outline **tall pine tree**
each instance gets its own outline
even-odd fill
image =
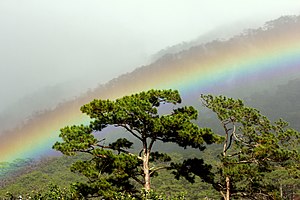
[[[288,123],[282,120],[279,120],[273,123],[264,116],[256,109],[245,106],[242,101],[222,96],[201,95],[203,105],[212,110],[217,116],[222,125],[225,136],[222,151],[220,155],[220,165],[216,166],[215,179],[211,182],[214,186],[222,195],[225,200],[228,200],[233,197],[237,197],[247,199],[278,199],[282,194],[279,187],[280,183],[277,181],[268,181],[270,174],[280,170],[282,174],[284,172],[290,174],[290,179],[294,179],[294,181],[298,178],[300,170],[299,165],[300,160],[299,145],[300,133],[297,131],[288,127]],[[294,174],[288,173],[293,170]]]
[[[125,96],[115,100],[94,100],[88,104],[81,107],[81,111],[89,116],[92,120],[89,125],[69,126],[62,129],[60,135],[62,142],[56,142],[53,148],[67,155],[74,155],[75,153],[82,152],[91,155],[85,160],[74,163],[72,167],[72,171],[81,173],[90,180],[86,183],[77,183],[75,186],[79,192],[85,196],[92,195],[100,196],[106,199],[111,199],[116,192],[124,192],[128,194],[134,194],[137,190],[137,185],[140,184],[146,191],[150,191],[151,187],[151,176],[156,175],[161,168],[171,168],[176,165],[155,165],[156,161],[170,162],[170,157],[163,153],[153,151],[153,147],[157,141],[174,143],[182,147],[188,147],[197,148],[203,150],[206,144],[210,144],[220,140],[220,137],[214,134],[210,129],[204,128],[199,128],[193,121],[197,119],[197,112],[192,106],[176,107],[175,105],[181,103],[181,99],[177,90],[151,90],[129,96]],[[121,137],[111,144],[105,145],[102,139],[95,137],[95,133],[100,132],[109,126],[122,129],[133,136],[141,148],[136,155],[130,148],[132,148],[133,142]],[[159,109],[164,104],[170,104],[175,106],[168,114],[160,114]],[[202,161],[198,167],[205,166]]]

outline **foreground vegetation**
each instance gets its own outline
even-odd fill
[[[95,100],[80,109],[92,118],[90,124],[62,128],[60,136],[63,139],[52,147],[68,156],[74,156],[75,159],[55,158],[51,163],[58,162],[51,178],[37,170],[19,178],[20,182],[27,181],[30,186],[30,177],[41,181],[39,189],[31,192],[20,190],[20,186],[4,188],[12,193],[5,194],[8,199],[20,194],[37,199],[51,199],[55,198],[74,199],[96,198],[105,199],[212,199],[292,199],[299,190],[300,163],[299,148],[300,133],[288,127],[288,123],[282,120],[272,122],[255,109],[245,106],[242,101],[222,96],[201,95],[202,104],[213,112],[221,124],[220,135],[215,134],[212,129],[196,125],[197,111],[191,106],[178,107],[181,102],[179,93],[173,90],[152,90],[121,98],[114,101],[110,100]],[[117,129],[122,136],[109,144],[100,133],[107,129]],[[153,146],[171,144],[177,148],[183,148],[183,154],[177,154],[160,151]],[[73,175],[67,175],[67,169],[70,164]],[[209,145],[214,148],[204,149]],[[55,184],[50,184],[52,179]]]

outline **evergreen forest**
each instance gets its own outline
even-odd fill
[[[18,160],[12,163],[1,163],[2,176],[0,193],[1,199],[161,199],[296,199],[299,194],[300,158],[299,149],[300,133],[287,122],[279,117],[272,115],[271,111],[276,111],[275,107],[266,96],[262,100],[262,95],[256,94],[248,99],[249,104],[254,104],[256,98],[260,104],[255,105],[267,108],[263,111],[271,115],[270,119],[262,114],[260,110],[247,105],[243,100],[222,96],[202,94],[198,103],[203,107],[202,117],[194,107],[184,104],[178,90],[150,90],[113,100],[96,99],[81,107],[81,111],[92,119],[89,124],[62,127],[59,140],[52,147],[63,154],[62,156],[45,158],[38,161],[32,160]],[[291,93],[296,94],[297,84],[296,79],[283,86],[279,87],[277,92],[286,97],[283,101],[289,101],[289,97],[296,98]],[[286,112],[286,118],[291,119],[291,123],[296,125],[296,119],[289,116],[294,113]],[[100,133],[106,130],[106,134]]]

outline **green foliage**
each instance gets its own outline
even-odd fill
[[[36,191],[28,192],[24,195],[15,195],[9,192],[6,193],[5,198],[6,199],[12,200],[17,199],[22,199],[45,200],[61,199],[62,200],[79,200],[84,199],[81,195],[75,194],[72,190],[66,189],[67,188],[62,189],[58,186],[54,184],[49,184],[47,188],[46,192],[38,192]]]
[[[288,123],[280,119],[272,124],[265,116],[261,115],[258,110],[245,106],[241,100],[236,100],[222,96],[215,97],[211,95],[202,95],[203,104],[217,114],[218,118],[222,124],[225,134],[225,140],[223,146],[223,150],[220,156],[220,165],[216,167],[215,179],[211,182],[217,190],[224,194],[229,191],[231,196],[237,196],[245,198],[276,198],[277,194],[274,194],[274,188],[276,188],[276,182],[269,182],[266,184],[265,179],[270,173],[280,169],[285,171],[293,169],[299,172],[299,167],[298,165],[300,157],[298,150],[299,146],[300,133],[288,127]],[[225,184],[230,181],[230,187]],[[296,179],[297,175],[292,178]]]
[[[49,193],[49,183],[52,183],[58,187],[63,191],[68,194],[74,190],[70,189],[70,184],[74,182],[85,182],[84,177],[79,177],[77,174],[69,172],[69,165],[77,160],[84,160],[87,155],[81,155],[77,156],[66,156],[44,159],[43,164],[38,166],[35,170],[16,179],[8,185],[0,189],[0,199],[9,199],[6,194],[8,190],[15,199],[20,195],[23,197],[45,196],[46,193]],[[184,179],[178,180],[174,179],[174,175],[165,170],[161,170],[159,176],[152,177],[151,181],[152,185],[153,191],[167,199],[173,199],[183,193],[186,199],[204,199],[205,197],[209,197],[209,199],[219,199],[219,194],[209,185],[201,181],[199,177],[195,177],[193,185]],[[178,153],[170,153],[173,162],[180,162],[185,158],[193,158],[199,154],[194,154],[190,151],[185,150]],[[119,192],[114,194],[114,199],[138,199],[125,192]],[[204,160],[213,159],[210,154],[208,156],[204,155]],[[204,153],[210,151],[208,148]],[[76,192],[73,192],[73,196],[75,196]],[[141,195],[138,190],[138,195],[141,196]],[[47,180],[43,178],[47,176]],[[30,183],[26,179],[30,179]]]
[[[8,191],[14,196],[18,196],[20,195],[25,196],[30,193],[40,193],[42,194],[48,191],[48,186],[50,182],[62,188],[68,188],[71,183],[78,181],[85,181],[84,177],[79,177],[74,174],[70,172],[70,165],[74,162],[79,159],[83,159],[82,155],[77,156],[71,157],[62,156],[60,157],[44,158],[40,160],[35,164],[34,163],[35,168],[26,170],[24,174],[5,178],[1,180],[5,183],[0,189],[0,199],[5,196]]]
[[[37,167],[37,163],[35,160],[31,159],[17,159],[11,162],[0,162],[0,187],[1,187],[10,182],[11,181],[12,181],[11,177],[15,177],[21,174],[26,173],[36,168]]]
[[[212,166],[204,163],[203,159],[193,158],[194,159],[189,159],[185,160],[181,163],[172,163],[171,166],[172,169],[176,169],[176,170],[172,172],[175,176],[175,178],[179,179],[182,175],[187,180],[192,183],[196,182],[195,181],[195,175],[199,176],[203,180],[207,182],[211,182],[213,177],[213,175],[211,172]]]
[[[178,164],[183,164],[179,166],[187,167],[187,173],[183,170],[176,171],[172,174],[171,174],[166,171],[161,172],[160,176],[153,177],[152,182],[153,190],[160,194],[164,194],[166,199],[180,195],[181,193],[185,193],[185,198],[188,199],[220,199],[220,194],[216,191],[214,189],[211,185],[203,181],[203,179],[198,177],[193,174],[189,174],[192,178],[192,182],[182,178],[178,179],[174,178],[174,174],[175,173],[176,175],[182,173],[181,175],[184,175],[192,170],[189,166],[181,163],[185,163],[184,160],[192,160],[197,155],[189,153],[188,156],[184,150],[183,154],[172,153],[172,160]],[[204,173],[208,170],[202,170],[202,166],[197,163],[192,163],[194,169],[201,171]],[[207,156],[203,156],[206,161]],[[206,150],[202,153],[204,153],[208,150]],[[183,168],[178,168],[181,169]]]
[[[172,200],[170,199],[175,200],[183,200],[187,199],[185,197],[185,193],[181,193],[175,196],[171,196],[167,197],[166,196],[165,194],[160,194],[151,190],[150,191],[142,190],[141,195],[142,193],[142,200]]]
[[[244,105],[243,101],[221,96],[202,95],[202,103],[217,115],[224,133],[224,139],[216,135],[208,128],[200,128],[193,122],[197,117],[197,111],[192,107],[187,106],[179,108],[175,105],[182,102],[177,91],[168,90],[166,91],[152,90],[114,100],[95,100],[80,109],[93,119],[90,124],[62,128],[60,136],[63,141],[55,143],[54,148],[67,155],[71,155],[80,159],[68,161],[64,158],[55,160],[56,165],[47,165],[41,170],[34,170],[18,179],[17,183],[0,191],[0,197],[4,191],[15,191],[7,194],[6,199],[16,198],[20,193],[24,197],[30,197],[34,199],[97,199],[101,198],[114,200],[147,199],[219,199],[222,193],[224,199],[227,189],[232,199],[292,199],[299,191],[300,179],[299,132],[288,127],[288,123],[280,119],[273,123],[256,109]],[[157,148],[153,150],[153,146],[158,140],[159,144],[169,142],[185,148],[184,155],[169,155]],[[99,137],[101,130],[111,130],[115,128],[125,130],[124,137],[119,137],[113,142],[107,144],[105,140]],[[216,144],[211,148],[201,152],[196,159],[190,147],[199,150],[204,150],[205,144],[222,142],[222,147]],[[145,170],[151,178],[152,189],[145,189]],[[69,164],[74,175],[67,175],[61,168],[67,169]],[[125,133],[131,134],[135,140],[130,141]],[[77,179],[78,172],[86,178]],[[7,163],[3,163],[2,171],[6,170]],[[64,187],[72,182],[71,187]],[[166,104],[173,104],[170,108]],[[182,175],[186,179],[179,179]],[[170,169],[162,172],[161,169]],[[49,182],[55,183],[49,186]]]
[[[214,134],[210,129],[206,128],[200,129],[193,121],[197,119],[197,112],[192,106],[177,107],[172,109],[169,114],[160,114],[159,107],[164,107],[168,104],[176,105],[182,102],[178,91],[168,90],[151,90],[129,96],[125,96],[115,100],[104,100],[96,99],[89,103],[81,107],[81,111],[89,116],[92,120],[89,125],[69,126],[61,129],[60,137],[64,141],[55,143],[53,148],[67,155],[74,155],[79,152],[89,154],[92,158],[82,161],[77,161],[71,166],[71,171],[80,173],[89,179],[86,183],[77,183],[73,185],[77,192],[86,197],[98,196],[107,199],[112,199],[115,193],[124,193],[130,196],[136,196],[139,190],[137,185],[141,184],[148,193],[150,190],[150,178],[158,174],[159,170],[165,168],[176,170],[183,166],[179,164],[174,164],[170,165],[171,159],[167,154],[158,152],[153,152],[153,146],[157,141],[174,143],[185,148],[190,147],[202,150],[205,148],[205,144],[211,144],[220,141],[220,137]],[[133,144],[134,143],[123,137],[108,145],[105,145],[104,140],[96,137],[95,134],[106,128],[111,126],[120,128],[129,133],[140,143],[141,150],[132,150]],[[139,152],[139,154],[134,154],[134,152]]]

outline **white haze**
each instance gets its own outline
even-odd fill
[[[49,94],[48,102],[67,98],[106,82],[115,77],[131,71],[140,66],[148,63],[152,55],[164,48],[195,39],[202,35],[205,36],[204,41],[212,37],[227,37],[245,28],[260,26],[266,21],[274,19],[284,15],[298,15],[300,10],[300,0],[263,0],[173,0],[86,0],[0,0],[0,89],[1,95],[0,112],[0,120],[8,117],[10,110],[12,114],[22,116],[22,109],[18,110],[18,105],[26,106],[26,96],[34,100],[36,94],[50,87],[52,92],[56,88],[64,87],[61,91],[57,88],[57,93]],[[26,108],[31,110],[42,109],[38,105],[31,105]],[[40,99],[47,100],[47,95]]]

